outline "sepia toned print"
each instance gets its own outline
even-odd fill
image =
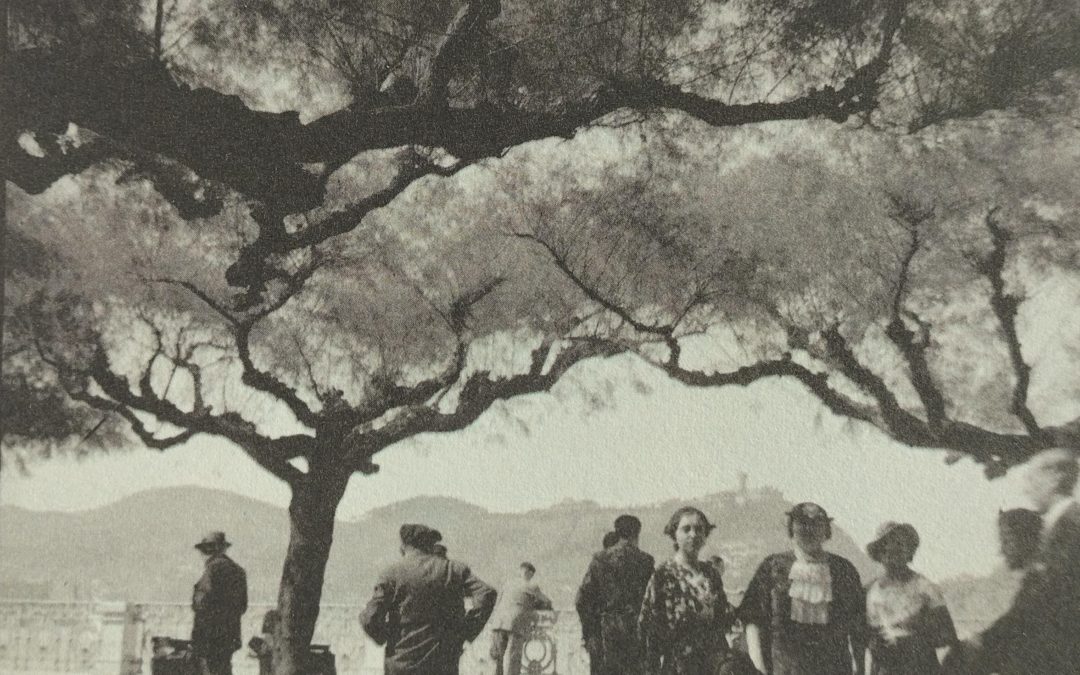
[[[0,673],[59,673],[335,673],[948,674],[1055,675],[1080,672],[1080,509],[1075,500],[1080,444],[1080,220],[1080,6],[1055,0],[4,0],[0,61],[2,352],[0,410]]]

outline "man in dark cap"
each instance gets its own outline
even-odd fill
[[[248,608],[246,572],[224,553],[230,545],[222,531],[208,533],[195,547],[205,556],[205,567],[203,575],[194,586],[192,605],[194,620],[192,635],[192,648],[197,660],[200,675],[232,675],[231,661],[233,653],[241,647],[240,618]]]
[[[405,524],[400,529],[402,559],[381,573],[372,597],[360,617],[365,632],[379,645],[385,644],[384,671],[386,675],[458,675],[463,643],[477,638],[491,614],[497,597],[494,589],[473,575],[466,565],[434,554],[434,547],[441,539],[439,532],[420,524]],[[471,599],[471,609],[462,613],[463,598]]]
[[[1027,463],[1025,491],[1042,522],[1042,530],[1011,607],[972,643],[976,657],[968,672],[979,673],[997,672],[1006,675],[1080,675],[1080,514],[1080,505],[1073,496],[1080,476],[1080,465],[1072,439],[1064,439],[1061,445],[1035,454]]]
[[[584,641],[590,657],[590,673],[605,675],[632,675],[641,671],[643,661],[637,634],[637,620],[645,590],[655,566],[653,557],[638,548],[641,521],[632,515],[621,515],[615,520],[614,529],[618,537],[617,542],[593,556],[577,594],[576,606],[580,619]]]

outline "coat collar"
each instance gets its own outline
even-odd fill
[[[1078,503],[1074,498],[1070,497],[1060,500],[1049,509],[1043,517],[1043,538],[1046,539],[1053,528],[1070,509]]]

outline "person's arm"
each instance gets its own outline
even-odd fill
[[[534,609],[542,611],[549,611],[553,609],[553,604],[551,600],[539,587],[534,587]]]
[[[854,670],[855,675],[861,675],[865,672],[866,664],[866,656],[869,639],[869,630],[866,611],[866,594],[857,570],[851,563],[845,560],[846,571],[845,575],[848,588],[850,606],[849,613],[849,639]]]
[[[471,607],[465,614],[463,621],[463,638],[467,641],[471,642],[479,635],[493,612],[497,596],[495,589],[475,576],[468,567],[463,567],[462,572],[464,580],[463,587],[465,596],[471,599]]]
[[[745,640],[748,654],[756,669],[762,673],[768,673],[763,632],[769,626],[771,619],[770,563],[767,559],[759,565],[746,590],[736,615],[743,622]]]
[[[237,614],[243,615],[248,610],[248,593],[246,573],[241,567],[237,566],[234,592],[235,596],[234,601]]]
[[[748,623],[744,625],[744,632],[747,650],[748,654],[756,669],[762,673],[767,673],[766,664],[763,647],[761,630],[756,623]]]
[[[638,620],[639,639],[642,646],[644,675],[660,675],[664,650],[666,640],[666,619],[663,615],[665,605],[663,601],[662,590],[655,574],[650,579],[646,588]]]
[[[360,620],[364,631],[377,645],[384,645],[388,638],[388,621],[390,609],[390,604],[393,593],[392,583],[382,577],[375,587],[372,597],[361,613]]]
[[[207,566],[203,574],[194,586],[192,600],[192,610],[197,613],[202,611],[206,608],[208,599],[211,595],[214,589],[214,585],[212,582],[212,570]]]
[[[575,606],[579,617],[583,640],[588,644],[591,639],[599,634],[599,616],[596,590],[598,570],[598,561],[594,558],[590,563],[576,595]]]

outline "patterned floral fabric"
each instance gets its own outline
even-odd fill
[[[954,643],[957,639],[953,623],[939,588],[917,572],[908,579],[898,580],[881,577],[867,587],[867,622],[871,630],[871,650],[874,656],[872,673],[876,675],[930,675],[941,671],[935,649]]]
[[[725,636],[733,620],[733,611],[727,600],[720,575],[713,566],[701,562],[691,568],[669,559],[658,566],[647,587],[639,618],[639,626],[645,650],[645,671],[647,675],[703,675],[717,672],[729,649]]]

